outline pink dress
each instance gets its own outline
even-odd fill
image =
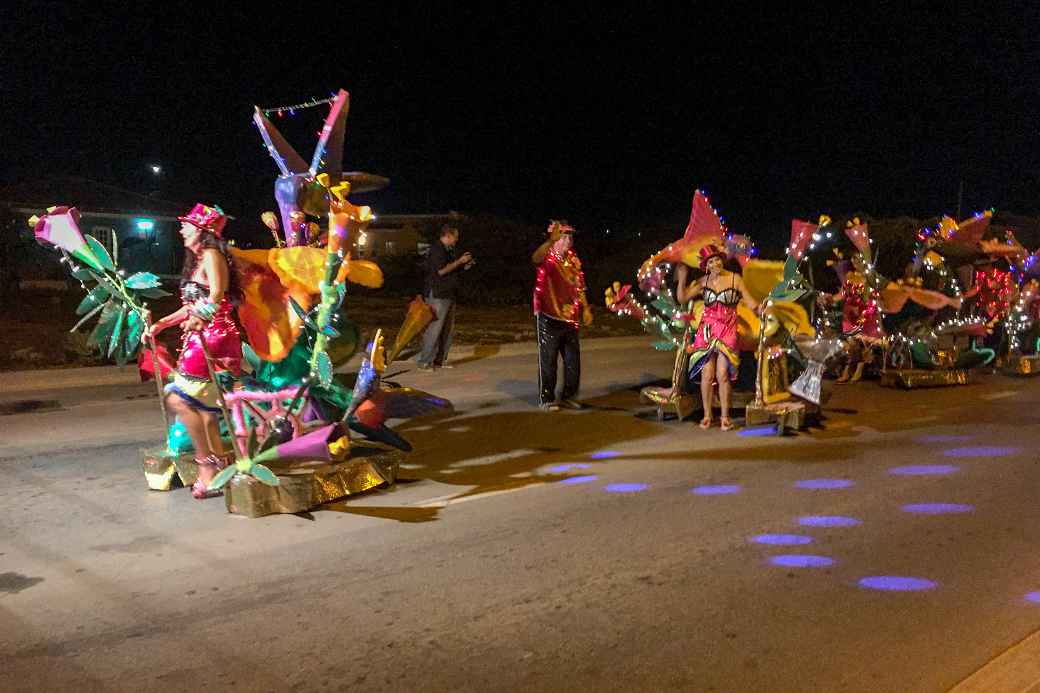
[[[698,383],[700,372],[710,359],[716,358],[716,354],[721,354],[728,360],[729,380],[736,380],[739,363],[737,307],[741,299],[741,292],[733,286],[718,292],[706,286],[704,290],[704,308],[696,330],[690,358],[690,380]]]
[[[203,339],[212,359],[215,371],[227,371],[236,376],[241,373],[242,347],[240,333],[233,314],[234,306],[226,295],[221,301],[211,321],[200,332],[183,332],[182,347],[173,382],[166,386],[166,392],[179,395],[195,408],[213,412],[219,411],[217,392],[212,385],[202,346]],[[186,282],[181,289],[182,302],[189,307],[208,300],[209,288],[197,282]]]

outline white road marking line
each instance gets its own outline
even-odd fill
[[[993,400],[1011,397],[1019,393],[1012,390],[1010,391],[1004,391],[993,393],[985,394],[980,396],[980,399],[989,400]]]

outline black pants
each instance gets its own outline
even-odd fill
[[[538,314],[536,318],[536,326],[539,351],[539,380],[540,400],[542,404],[553,403],[555,399],[558,357],[562,354],[564,366],[564,382],[560,400],[572,399],[577,395],[580,379],[580,355],[579,332],[576,326]]]

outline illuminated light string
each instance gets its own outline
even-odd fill
[[[329,105],[335,102],[336,98],[336,93],[331,96],[323,99],[313,99],[301,103],[283,106],[267,107],[259,109],[268,117],[273,113],[281,117],[287,112],[292,117],[297,110],[303,110],[323,105]]]

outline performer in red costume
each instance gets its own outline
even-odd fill
[[[580,382],[580,359],[579,326],[592,324],[592,314],[585,297],[585,283],[580,261],[572,247],[573,228],[565,222],[553,220],[548,227],[548,239],[532,254],[532,261],[538,268],[533,300],[539,350],[539,378],[540,404],[543,410],[556,411],[560,408],[580,409],[584,406],[575,400]],[[564,382],[559,401],[555,398],[558,358],[562,355],[564,365]]]
[[[159,320],[146,332],[144,338],[150,340],[167,327],[180,325],[183,331],[182,347],[173,380],[166,388],[166,404],[184,425],[192,440],[199,469],[199,477],[192,489],[193,496],[198,499],[221,495],[221,491],[209,492],[205,490],[212,478],[226,463],[216,416],[220,412],[217,385],[212,382],[203,349],[203,343],[212,360],[214,369],[238,375],[241,367],[242,351],[240,334],[234,318],[232,298],[237,292],[229,251],[222,235],[227,218],[219,208],[196,204],[189,214],[178,219],[182,222],[180,232],[187,252],[181,282],[182,307],[178,311]]]

